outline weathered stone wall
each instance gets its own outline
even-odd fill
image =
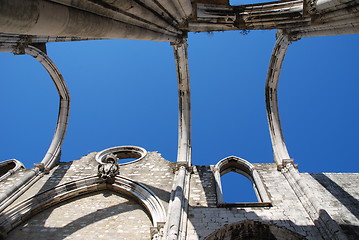
[[[173,178],[174,174],[173,171],[175,164],[163,159],[159,153],[155,152],[149,152],[142,160],[120,165],[120,174],[133,180],[141,183],[152,190],[162,201],[165,207],[167,207],[171,191]],[[87,155],[78,160],[75,160],[71,162],[61,163],[50,172],[50,174],[45,175],[11,205],[10,208],[16,204],[29,198],[36,194],[61,184],[87,177],[97,175],[98,164],[95,159],[96,152]],[[0,190],[4,190],[18,180],[24,175],[24,171],[19,171],[19,172],[8,178],[1,186]]]
[[[8,177],[0,182],[0,193],[4,193],[6,190],[7,189],[15,184],[30,171],[32,170],[26,169],[19,169],[13,174]]]
[[[193,203],[189,209],[188,234],[188,240],[203,239],[213,232],[229,224],[244,221],[253,220],[267,222],[296,232],[307,237],[309,239],[321,239],[321,236],[310,219],[305,210],[283,175],[278,171],[275,164],[253,164],[259,173],[270,196],[272,207],[244,207],[218,208],[208,203],[204,203],[199,207],[194,206],[199,202],[192,195],[189,202]],[[191,183],[196,182],[195,186],[200,185],[197,180],[206,181],[205,185],[209,185],[211,180],[211,185],[215,186],[214,178],[208,175],[209,171],[198,171],[194,173]],[[206,199],[206,196],[212,196],[215,192],[215,188],[208,188],[205,190],[213,192],[206,193],[202,192],[199,199]],[[196,176],[201,173],[205,176]],[[204,207],[206,204],[212,207]],[[212,202],[212,197],[208,199]]]
[[[210,166],[193,166],[193,173],[190,180],[190,193],[189,204],[190,206],[211,207],[216,207],[217,199],[214,176]]]
[[[85,239],[89,240],[94,239],[125,239],[129,240],[138,239],[150,239],[150,233],[151,221],[142,208],[137,202],[113,192],[109,191],[104,191],[84,195],[42,211],[10,232],[7,239],[14,240],[53,239],[51,240],[70,239]]]
[[[323,238],[296,194],[283,174],[277,170],[276,164],[253,164],[263,182],[270,199],[271,206],[245,206],[234,205],[222,207],[217,206],[216,183],[211,166],[193,166],[190,181],[190,186],[187,234],[187,240],[203,239],[211,234],[213,240],[217,236],[231,237],[231,230],[236,229],[237,233],[245,236],[246,232],[237,231],[241,226],[245,229],[260,229],[264,235],[281,239],[290,231],[297,233],[309,240],[319,240]],[[147,215],[142,205],[129,196],[114,192],[105,187],[87,194],[67,200],[42,211],[21,224],[9,233],[9,239],[100,239],[105,238],[109,235],[119,237],[116,239],[150,239],[151,218]],[[359,235],[359,192],[358,188],[359,178],[359,173],[319,173],[315,174],[301,173],[302,180],[311,188],[309,199],[326,210],[329,214],[339,225],[347,235],[349,239],[356,239]],[[167,213],[171,194],[176,164],[166,161],[158,152],[149,152],[143,159],[120,165],[120,175],[142,184],[152,191],[159,198]],[[16,204],[44,191],[69,182],[97,175],[97,169],[98,165],[95,159],[96,153],[91,153],[81,159],[66,163],[61,163],[48,174],[43,177],[29,189],[7,209],[13,208]],[[0,192],[18,181],[27,170],[20,170],[0,183]],[[294,234],[292,239],[302,239]]]
[[[96,175],[97,173],[97,163],[95,159],[96,153],[91,153],[78,160],[75,160],[71,162],[61,163],[53,169],[52,169],[50,173],[45,175],[41,178],[23,194],[12,204],[9,208],[35,195],[36,194],[54,187],[61,184],[86,177]]]
[[[359,233],[359,185],[359,173],[303,173],[302,176],[306,180],[312,191],[312,196],[322,208],[326,210],[329,214],[340,226],[348,237],[350,239],[358,239]]]
[[[167,209],[172,187],[174,176],[175,163],[170,162],[166,160],[157,152],[148,152],[146,157],[142,160],[120,165],[120,174],[131,179],[143,184],[156,194],[162,201],[162,203],[166,209]]]
[[[68,202],[45,209],[36,215],[31,214],[31,217],[27,223],[23,223],[18,227],[10,232],[9,239],[82,239],[86,238],[93,239],[101,239],[106,237],[110,233],[112,236],[115,232],[119,239],[149,239],[152,220],[143,210],[143,206],[130,197],[111,191],[108,187],[105,193],[100,193],[95,190],[88,190],[91,192],[96,191],[77,198],[71,198]],[[158,152],[149,152],[143,159],[120,165],[120,172],[121,176],[129,178],[132,180],[140,183],[151,190],[160,200],[167,211],[168,204],[170,197],[173,179],[174,175],[173,171],[175,164],[164,160]],[[61,163],[48,174],[43,176],[13,203],[6,210],[12,209],[15,206],[25,200],[32,198],[37,194],[53,188],[57,186],[88,177],[97,176],[98,164],[95,159],[96,153],[91,153],[78,160],[65,163]],[[24,171],[19,171],[2,183],[1,188],[3,191],[17,181],[24,175]],[[91,225],[92,229],[86,226]]]

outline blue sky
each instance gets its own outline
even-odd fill
[[[48,54],[63,74],[71,95],[71,107],[69,125],[62,152],[62,161],[73,160],[92,152],[119,145],[135,145],[143,147],[150,151],[159,151],[168,161],[175,161],[177,148],[177,84],[173,51],[169,43],[131,40],[105,40],[99,41],[60,43],[47,44]],[[188,38],[192,104],[193,163],[199,165],[211,165],[230,155],[235,155],[252,162],[274,162],[265,112],[264,89],[269,60],[275,40],[275,31],[252,31],[247,35],[242,35],[238,32],[190,33]],[[279,84],[279,105],[285,140],[290,154],[302,172],[358,172],[359,100],[359,60],[359,35],[305,38],[290,45],[284,62]],[[16,56],[6,53],[0,53],[1,72],[1,93],[0,100],[2,115],[0,122],[1,160],[16,158],[30,168],[33,164],[41,161],[51,141],[56,124],[58,108],[58,95],[48,74],[36,60],[28,56]]]

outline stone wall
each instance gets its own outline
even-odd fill
[[[190,180],[190,194],[189,205],[193,207],[195,206],[206,207],[216,207],[217,202],[215,188],[215,182],[213,174],[210,166],[193,166],[193,173]]]
[[[7,239],[14,240],[53,239],[51,240],[70,239],[85,239],[89,240],[96,239],[125,239],[129,240],[138,239],[150,239],[150,233],[151,221],[141,206],[136,202],[132,200],[113,192],[107,191],[103,191],[84,195],[47,209],[36,215],[10,232]]]
[[[227,225],[238,222],[252,220],[269,223],[279,227],[284,227],[307,237],[307,239],[321,239],[321,236],[310,219],[302,205],[284,177],[277,169],[276,164],[253,164],[260,175],[269,194],[272,205],[271,207],[218,207],[211,205],[211,207],[196,206],[193,203],[189,210],[188,232],[188,236],[187,240],[203,239],[215,231]],[[199,179],[206,182],[202,184],[209,185],[208,181],[212,181],[211,185],[215,186],[214,178],[208,176],[208,171],[196,171],[192,177],[192,183]],[[212,192],[202,193],[201,198],[205,200],[207,195],[211,196],[216,193],[214,188],[205,189]],[[196,199],[191,195],[190,202],[195,203]],[[202,174],[205,176],[196,176]],[[196,186],[201,184],[196,183]]]
[[[358,187],[359,179],[359,173],[303,173],[302,176],[308,182],[313,194],[312,196],[322,208],[326,210],[329,214],[340,226],[348,237],[350,239],[358,239],[359,233],[359,185]]]
[[[143,184],[155,193],[162,201],[162,203],[165,207],[167,209],[172,187],[174,176],[175,163],[170,162],[166,160],[157,152],[148,152],[146,157],[140,161],[136,161],[131,163],[120,165],[120,174],[131,179]]]
[[[173,171],[175,164],[163,159],[159,153],[155,152],[149,152],[144,159],[120,165],[120,174],[124,176],[139,182],[150,188],[162,201],[165,207],[168,205],[174,175]],[[31,197],[36,194],[54,187],[61,184],[87,177],[97,175],[98,164],[95,159],[96,152],[93,152],[81,158],[81,159],[70,162],[61,163],[50,172],[49,174],[45,175],[38,181],[27,191],[12,204],[9,208]],[[11,176],[3,183],[1,185],[0,191],[13,184],[17,181],[24,175],[24,171],[22,170]]]
[[[84,189],[75,194],[70,193],[56,201],[61,201],[59,205],[45,204],[43,209],[36,209],[35,214],[30,212],[30,219],[9,233],[9,239],[101,239],[108,238],[108,234],[116,234],[117,239],[151,239],[150,229],[153,226],[151,216],[147,216],[147,210],[134,198],[111,191],[111,187],[102,186],[97,189]],[[169,203],[174,173],[175,164],[167,161],[157,152],[148,152],[146,156],[141,160],[120,164],[120,175],[129,178],[145,186],[159,198],[166,211]],[[95,159],[96,153],[91,153],[78,160],[65,163],[61,163],[41,178],[4,211],[10,210],[22,202],[48,190],[53,189],[57,186],[62,185],[66,188],[71,188],[71,182],[86,178],[97,176],[98,164]],[[18,172],[2,182],[0,190],[4,190],[20,179],[27,170]],[[87,192],[91,193],[76,197]],[[64,202],[60,199],[68,199]]]
[[[5,211],[11,210],[22,201],[32,198],[36,203],[35,195],[43,192],[45,198],[49,188],[56,192],[55,186],[63,185],[58,188],[69,188],[67,197],[55,199],[55,204],[46,204],[23,218],[14,224],[21,224],[7,234],[9,239],[102,239],[115,236],[115,239],[150,239],[153,225],[153,220],[143,205],[130,194],[119,192],[103,183],[100,188],[93,185],[86,190],[80,190],[76,193],[71,193],[71,184],[79,184],[79,189],[84,178],[98,179],[97,174],[98,164],[95,159],[96,153],[91,153],[78,160],[66,163],[61,163],[48,174],[42,177],[12,204]],[[323,238],[302,203],[303,199],[299,197],[282,173],[277,170],[276,164],[262,163],[252,164],[257,171],[270,200],[269,205],[252,204],[248,205],[238,204],[224,205],[218,205],[216,188],[217,184],[213,172],[213,166],[193,166],[191,170],[187,231],[187,240],[204,239],[209,236],[212,240],[220,236],[227,240],[234,236],[266,237],[270,239],[286,239],[285,236],[291,235],[291,239],[300,239],[319,240]],[[358,189],[359,173],[300,173],[301,179],[310,189],[310,196],[305,196],[314,204],[327,211],[330,216],[337,222],[349,239],[356,239],[359,235],[359,193]],[[176,164],[165,160],[158,152],[148,152],[143,159],[120,165],[120,175],[144,186],[156,195],[164,208],[164,212],[168,212]],[[20,170],[0,183],[0,193],[17,182],[28,170]],[[252,231],[260,231],[259,235],[253,235]]]

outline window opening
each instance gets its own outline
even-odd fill
[[[228,207],[229,206],[255,207],[271,206],[271,203],[266,189],[258,173],[252,164],[245,160],[235,156],[231,156],[221,160],[213,167],[213,171],[216,183],[217,201],[218,206]],[[233,189],[233,182],[235,182],[235,186]],[[227,187],[232,185],[232,187]]]
[[[129,163],[143,159],[146,156],[147,152],[146,150],[140,147],[134,146],[119,146],[117,147],[109,148],[104,150],[100,152],[96,155],[96,161],[102,164],[107,155],[112,154],[116,157],[116,159],[118,162],[118,164],[124,164]]]
[[[132,151],[119,151],[121,152],[117,152],[113,153],[117,156],[118,160],[118,162],[119,164],[131,162],[136,160],[142,157],[142,154],[140,152]]]
[[[268,2],[272,2],[273,1],[265,0],[230,0],[229,3],[232,6],[244,5],[251,4],[264,3]]]
[[[0,99],[2,106],[1,110],[3,116],[0,120],[0,129],[1,133],[0,140],[1,144],[0,159],[18,159],[24,163],[28,168],[32,168],[34,163],[38,163],[43,159],[54,136],[54,132],[58,118],[59,106],[59,97],[53,82],[45,68],[35,59],[28,55],[20,56],[2,53],[0,55],[1,69],[0,78],[7,80],[0,83],[0,89],[3,89]],[[22,66],[20,71],[18,66]]]
[[[243,175],[239,173],[235,172],[229,172],[221,176],[221,180],[223,196],[223,201],[226,203],[253,202],[258,202],[258,201],[252,181]]]

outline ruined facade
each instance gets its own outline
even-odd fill
[[[359,173],[300,173],[289,155],[283,137],[279,116],[277,98],[278,81],[284,56],[291,41],[297,41],[304,37],[321,36],[359,33],[358,0],[323,0],[311,1],[293,0],[232,6],[225,0],[160,0],[76,1],[54,0],[0,0],[0,52],[31,55],[41,63],[48,72],[57,88],[60,99],[59,115],[53,140],[44,158],[31,169],[26,169],[17,159],[0,162],[0,239],[104,239],[109,237],[119,239],[328,239],[357,239],[359,235]],[[179,104],[178,154],[176,163],[166,161],[158,152],[147,152],[144,148],[133,146],[120,146],[93,153],[71,162],[60,162],[60,153],[67,126],[70,106],[70,95],[60,71],[46,53],[46,43],[62,41],[82,41],[108,38],[115,39],[135,39],[159,41],[169,41],[173,47],[177,69]],[[253,164],[236,156],[227,157],[211,167],[191,165],[191,128],[190,91],[186,37],[188,32],[201,32],[235,30],[242,31],[258,29],[278,29],[277,38],[269,65],[265,91],[268,121],[274,155],[274,163]],[[252,181],[258,201],[250,203],[224,203],[222,195],[221,175],[229,172],[240,173]],[[134,158],[131,162],[118,164],[119,159]]]

